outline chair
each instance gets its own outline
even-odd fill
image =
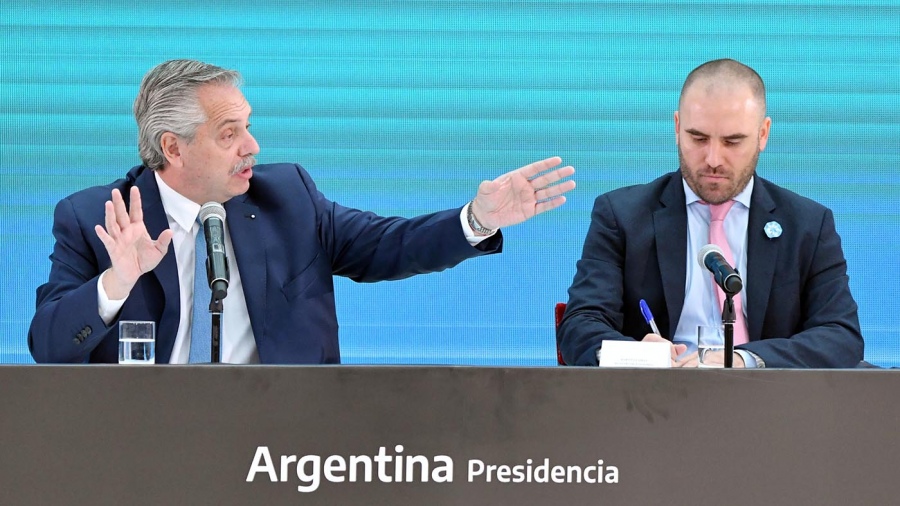
[[[555,320],[555,329],[559,329],[558,328],[561,322],[566,309],[567,305],[568,304],[560,302],[555,304],[554,312]],[[559,348],[559,344],[558,337],[556,337],[556,346],[558,365],[564,366],[567,365],[562,356]]]

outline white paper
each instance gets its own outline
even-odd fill
[[[628,341],[605,340],[599,354],[599,367],[639,368],[671,368],[671,344],[667,342],[650,342]]]

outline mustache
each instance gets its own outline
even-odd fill
[[[232,176],[237,174],[246,169],[254,166],[256,162],[254,155],[248,155],[245,157],[232,168],[231,173]]]

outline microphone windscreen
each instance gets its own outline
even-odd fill
[[[205,222],[210,217],[214,216],[220,218],[224,222],[226,217],[226,213],[224,207],[220,203],[212,201],[201,206],[198,217],[201,222]]]
[[[715,252],[723,256],[724,258],[724,253],[722,249],[717,245],[713,244],[707,244],[701,248],[698,254],[697,260],[701,267],[706,268],[705,260],[708,254]]]

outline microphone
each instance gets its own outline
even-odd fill
[[[707,244],[701,248],[698,254],[698,263],[713,273],[715,282],[727,294],[735,294],[741,291],[743,285],[741,277],[732,266],[730,266],[724,257],[723,252],[719,246],[712,244]]]
[[[216,202],[208,202],[200,208],[199,217],[202,224],[207,244],[207,253],[208,257],[206,263],[208,282],[215,301],[220,301],[226,297],[229,280],[229,271],[225,245],[224,226],[226,214],[223,206]]]

